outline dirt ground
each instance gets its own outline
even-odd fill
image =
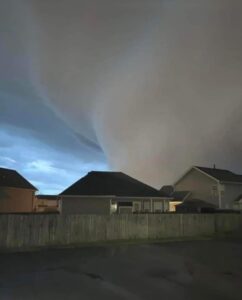
[[[99,246],[70,249],[46,250],[37,252],[4,254],[0,254],[0,300],[18,299],[30,300],[79,299],[136,299],[166,299],[170,300],[177,299],[200,299],[205,300],[242,299],[242,240],[215,240],[128,245],[127,244]]]

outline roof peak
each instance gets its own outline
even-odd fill
[[[128,197],[157,197],[168,196],[153,187],[146,184],[122,172],[104,171],[90,171],[87,175],[83,177],[66,189],[59,195],[95,195],[99,196],[104,195],[108,195]]]
[[[21,175],[18,171],[10,169],[4,168],[0,168],[0,186],[3,187],[9,187],[22,188],[34,190],[38,190],[37,188],[33,186],[30,182]]]

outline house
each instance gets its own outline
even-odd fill
[[[234,202],[234,206],[233,209],[236,210],[242,211],[242,194],[240,195],[236,198]]]
[[[174,183],[174,192],[186,191],[190,191],[190,193],[186,200],[199,199],[211,204],[215,206],[220,209],[233,209],[235,200],[242,192],[242,176],[234,173],[228,170],[214,168],[210,168],[195,166],[193,166]]]
[[[169,210],[169,198],[166,194],[159,191],[121,172],[102,172],[92,171],[61,193],[61,212],[67,214],[77,213],[80,214],[105,214],[126,213],[161,213]]]
[[[60,197],[55,195],[37,195],[35,199],[35,204],[34,208],[35,212],[59,212],[60,210]]]
[[[12,213],[33,212],[34,208],[34,203],[36,188],[15,170],[6,169],[4,168],[0,168],[0,213]]]
[[[190,196],[191,192],[189,191],[174,191],[174,187],[171,185],[165,185],[167,186],[163,186],[160,191],[166,193],[170,198],[169,207],[169,211],[171,212],[175,212],[176,210],[177,205],[181,204]]]

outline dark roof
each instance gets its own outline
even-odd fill
[[[191,192],[189,191],[175,191],[175,192],[171,194],[171,197],[175,199],[175,200],[179,200],[183,201],[183,199],[187,197]]]
[[[212,204],[202,200],[198,199],[192,199],[190,200],[186,200],[182,203],[177,205],[177,206],[182,207],[189,207],[206,208],[215,208],[216,206]]]
[[[164,185],[160,190],[160,191],[166,193],[164,194],[171,195],[174,191],[174,187],[171,185]]]
[[[22,176],[16,171],[14,170],[2,168],[0,168],[0,186],[3,187],[10,187],[21,188],[26,189],[37,190],[35,187]]]
[[[159,191],[154,188],[147,185],[121,172],[102,172],[92,171],[65,190],[59,195],[96,195],[101,196],[108,195],[128,197],[135,197],[133,196],[142,197],[162,197],[168,196],[164,193]]]
[[[56,200],[60,197],[57,195],[38,195],[36,196],[38,199],[51,200]]]
[[[242,200],[242,194],[237,197],[236,198],[234,201],[237,202],[241,200]]]
[[[228,170],[213,168],[208,168],[204,167],[196,166],[197,169],[201,170],[201,171],[206,173],[211,176],[220,181],[229,182],[231,182],[242,183],[242,175],[239,175],[232,172]]]
[[[191,192],[189,191],[174,191],[174,187],[171,185],[164,185],[160,190],[160,191],[165,193],[167,195],[175,200],[178,200],[183,201],[185,197],[186,198]]]

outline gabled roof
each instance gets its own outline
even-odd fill
[[[59,195],[79,195],[83,196],[87,195],[92,196],[111,196],[134,197],[166,197],[166,194],[157,190],[156,189],[141,182],[121,172],[108,172],[92,171],[65,190]]]
[[[214,178],[220,181],[224,182],[228,182],[241,183],[242,185],[242,175],[239,175],[232,172],[228,170],[223,169],[211,168],[197,166],[194,168],[196,168]]]
[[[36,192],[37,188],[35,187],[22,176],[16,171],[14,170],[4,168],[0,168],[0,187],[10,187],[28,189],[35,190]]]
[[[228,183],[233,183],[242,184],[242,175],[239,175],[232,172],[228,170],[223,169],[211,168],[197,166],[193,166],[182,175],[174,184],[175,185],[183,179],[190,171],[195,170],[196,170],[206,175],[212,179],[217,182]]]

